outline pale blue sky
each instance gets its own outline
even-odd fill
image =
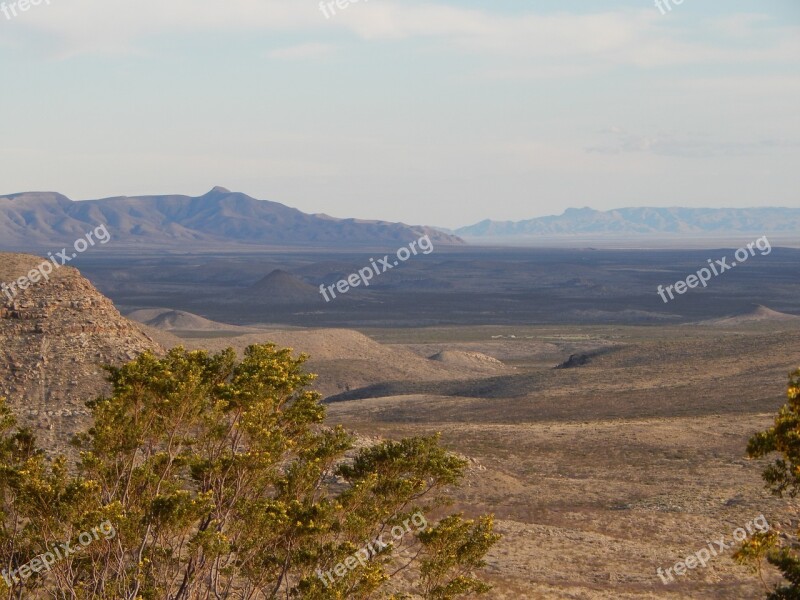
[[[315,0],[50,0],[8,20],[0,11],[0,193],[52,189],[78,200],[124,194],[177,193],[200,195],[216,184],[313,212],[449,226],[466,225],[486,218],[515,220],[562,212],[567,207],[800,205],[800,3],[796,0],[685,0],[663,16],[650,0],[460,1],[362,0],[326,19]]]

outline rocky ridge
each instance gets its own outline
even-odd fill
[[[43,280],[14,295],[7,293],[0,295],[0,397],[6,397],[21,423],[32,427],[45,447],[62,449],[73,433],[87,422],[89,414],[84,403],[109,390],[102,364],[120,365],[146,351],[162,354],[162,347],[134,323],[123,317],[109,300],[102,295],[74,268],[62,267],[53,271],[48,280]],[[46,259],[30,255],[0,253],[0,283],[9,283],[28,273]]]

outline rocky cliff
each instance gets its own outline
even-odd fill
[[[160,354],[164,350],[136,324],[121,316],[110,300],[104,297],[74,268],[62,267],[53,271],[49,278],[30,285],[26,290],[0,291],[0,396],[6,397],[22,424],[31,426],[42,444],[49,449],[63,449],[74,432],[89,421],[85,402],[109,390],[102,364],[120,365],[147,350]],[[0,283],[8,284],[27,274],[46,259],[29,255],[0,253]]]

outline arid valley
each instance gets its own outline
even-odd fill
[[[769,296],[777,301],[787,285],[755,266],[746,277],[763,279],[763,285],[740,287],[742,294],[728,293],[726,309],[705,303],[706,319],[668,324],[649,322],[645,324],[600,323],[463,324],[464,317],[439,313],[446,325],[338,328],[243,322],[236,303],[227,315],[237,326],[173,308],[138,308],[123,316],[75,269],[61,269],[53,280],[20,296],[2,323],[2,390],[25,420],[56,447],[66,447],[67,435],[88,417],[82,403],[105,389],[100,363],[117,363],[145,348],[158,353],[175,346],[216,351],[231,346],[241,353],[249,344],[269,342],[310,355],[306,368],[319,376],[314,385],[325,399],[328,424],[341,424],[370,440],[440,433],[445,446],[470,460],[466,485],[453,491],[457,508],[469,515],[494,513],[502,539],[487,557],[486,576],[494,587],[491,598],[755,598],[762,586],[755,574],[734,563],[732,532],[760,515],[790,534],[799,522],[794,502],[770,497],[760,477],[765,462],[746,459],[748,437],[770,425],[785,396],[786,374],[800,362],[800,317],[750,303]],[[704,567],[664,583],[657,573],[723,536],[730,545]],[[4,254],[0,280],[36,264],[36,257]],[[103,266],[89,265],[122,305],[130,305],[121,285]],[[549,310],[547,321],[559,321],[572,310],[563,299],[535,310]],[[296,278],[280,278],[268,292],[278,297],[296,290]],[[186,267],[181,284],[173,277],[172,289],[204,286],[204,279],[190,280]],[[50,374],[45,365],[65,363],[70,367],[61,374]],[[563,265],[557,271],[567,281],[580,274]],[[775,249],[775,254],[794,262],[795,249]],[[388,288],[371,293],[378,304]],[[518,283],[518,265],[507,279]],[[145,286],[133,281],[131,294]],[[632,309],[635,320],[647,311]],[[175,290],[176,298],[193,295]],[[626,297],[617,306],[636,302]],[[395,311],[393,319],[410,318]]]

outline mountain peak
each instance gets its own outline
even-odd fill
[[[215,194],[230,194],[231,192],[230,190],[224,187],[220,186],[216,186],[206,195]]]

